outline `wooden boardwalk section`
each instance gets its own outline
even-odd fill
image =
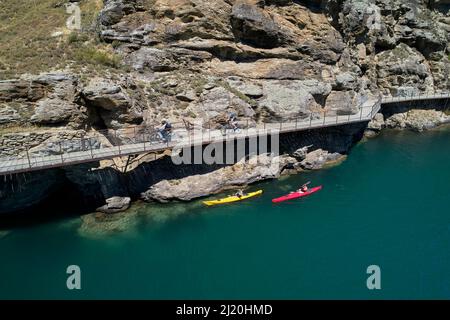
[[[184,148],[213,143],[258,137],[262,136],[337,126],[356,123],[369,122],[379,111],[382,104],[450,98],[450,93],[409,97],[382,98],[367,101],[360,105],[357,113],[348,115],[339,115],[313,114],[307,118],[296,119],[283,122],[259,123],[254,126],[243,128],[236,132],[223,134],[222,130],[215,130],[202,128],[193,130],[179,129],[174,129],[172,141],[164,142],[158,139],[147,139],[143,134],[127,137],[128,143],[120,143],[116,145],[101,144],[95,148],[91,146],[86,148],[86,140],[70,140],[70,144],[79,143],[79,151],[65,152],[54,155],[39,156],[27,154],[12,158],[0,158],[0,175],[4,175],[62,167],[83,163],[95,162],[119,157],[149,153],[153,153],[175,148]]]

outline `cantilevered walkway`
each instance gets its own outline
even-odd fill
[[[78,139],[67,141],[52,142],[53,146],[58,143],[61,151],[53,155],[40,156],[28,151],[16,157],[0,158],[0,175],[3,175],[69,166],[77,164],[112,159],[119,157],[164,151],[168,149],[189,147],[232,140],[249,138],[313,129],[336,126],[355,123],[368,122],[379,112],[382,104],[399,103],[411,101],[418,101],[450,98],[450,93],[405,97],[387,97],[369,100],[358,106],[358,112],[350,115],[328,115],[324,113],[311,114],[310,117],[277,122],[253,124],[245,126],[237,132],[225,133],[220,130],[202,127],[189,130],[175,125],[173,136],[170,142],[162,142],[154,133],[135,128],[116,130],[102,136],[109,143],[98,143],[97,138]],[[67,143],[71,144],[70,153],[63,147]],[[97,140],[96,144],[92,143],[93,139]]]

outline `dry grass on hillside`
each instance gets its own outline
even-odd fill
[[[82,19],[82,31],[71,33],[66,27],[66,21],[69,16],[64,5],[68,0],[0,0],[0,6],[0,61],[0,79],[12,78],[23,73],[37,73],[67,66],[93,68],[106,67],[115,68],[119,67],[119,59],[112,51],[112,46],[99,43],[92,26],[102,6],[102,0],[83,0],[80,4]],[[53,32],[63,32],[64,36],[52,37]]]

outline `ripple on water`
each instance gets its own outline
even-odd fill
[[[10,234],[12,232],[8,230],[0,230],[0,239],[4,238]]]

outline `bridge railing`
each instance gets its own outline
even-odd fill
[[[408,95],[390,96],[385,96],[381,99],[383,104],[400,102],[408,101],[427,100],[450,98],[450,91],[443,90],[441,91],[435,91],[429,92],[431,91],[423,92],[410,92],[412,93]]]
[[[332,126],[355,122],[367,121],[371,119],[381,103],[381,98],[367,105],[367,101],[361,102],[353,111],[343,115],[337,110],[318,112],[312,112],[309,116],[295,117],[260,123],[247,119],[239,122],[239,131],[221,130],[220,125],[214,125],[208,121],[190,128],[188,122],[172,122],[173,134],[170,141],[162,141],[154,126],[137,126],[119,129],[110,129],[91,132],[84,137],[75,139],[51,141],[46,144],[41,144],[40,150],[34,150],[29,147],[22,153],[16,157],[12,157],[8,159],[0,158],[0,169],[2,173],[10,167],[26,169],[51,167],[84,162],[89,159],[108,159],[124,155],[162,150],[178,144],[205,143],[220,139],[225,140],[248,136],[252,134],[262,134],[272,131],[285,132]],[[350,104],[347,110],[353,110]]]

